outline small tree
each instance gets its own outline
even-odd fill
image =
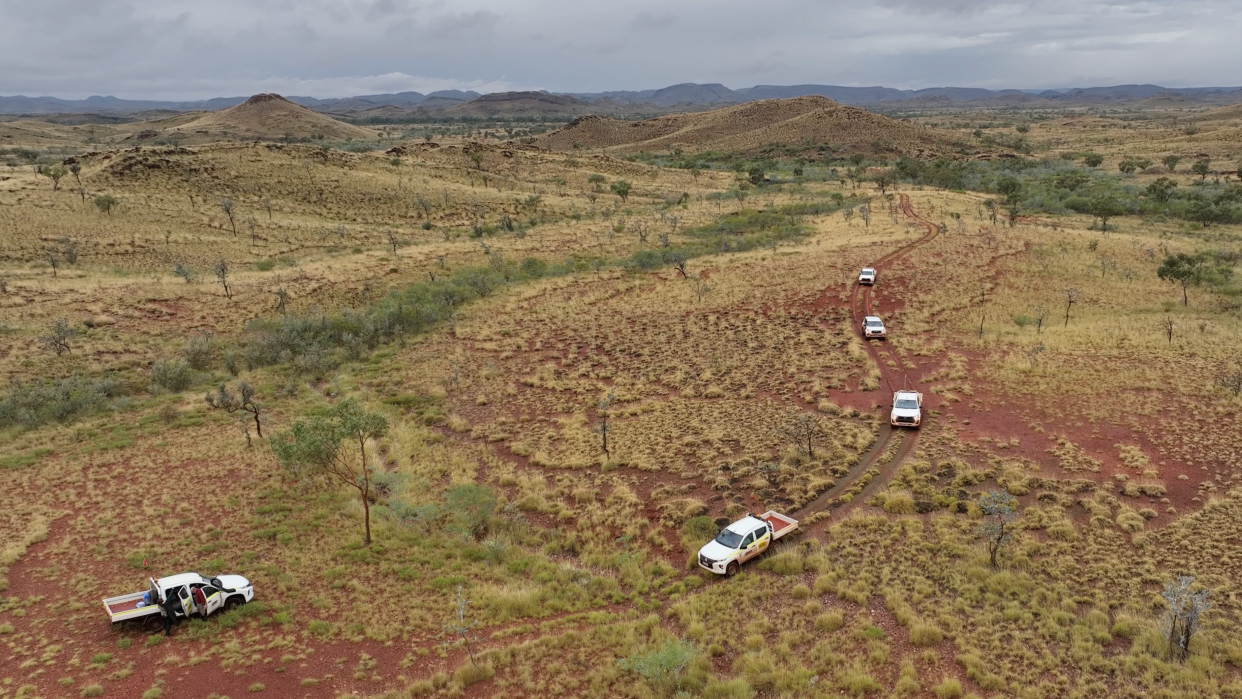
[[[791,418],[784,426],[779,429],[780,434],[793,444],[800,454],[803,454],[813,459],[815,445],[826,438],[827,434],[821,422],[817,417],[804,413],[799,413]]]
[[[1170,154],[1161,159],[1164,166],[1165,166],[1169,173],[1176,173],[1176,168],[1181,159],[1180,156]]]
[[[1101,220],[1101,230],[1107,233],[1109,219],[1126,213],[1125,209],[1117,198],[1110,194],[1101,194],[1091,199],[1088,206],[1088,212]]]
[[[467,620],[467,607],[473,602],[464,597],[463,588],[459,585],[457,591],[453,612],[449,622],[445,623],[440,638],[450,637],[461,640],[466,648],[472,664],[477,665],[473,651],[473,642],[478,640],[471,631],[480,624],[477,619]]]
[[[1166,335],[1168,343],[1171,344],[1171,342],[1174,332],[1175,323],[1171,316],[1169,316],[1159,322],[1159,326],[1162,332]]]
[[[1211,173],[1210,158],[1203,158],[1196,161],[1190,170],[1195,174],[1201,177],[1201,183],[1205,182],[1206,176]]]
[[[1064,290],[1067,306],[1065,316],[1065,327],[1067,327],[1072,307],[1079,299],[1079,291],[1077,288],[1071,287]]]
[[[1034,309],[1035,319],[1037,323],[1037,335],[1042,334],[1042,326],[1046,318],[1048,312],[1046,308],[1042,307],[1037,307]]]
[[[93,199],[94,205],[102,212],[110,215],[111,211],[116,207],[119,202],[116,198],[110,195],[105,194],[96,196]]]
[[[367,463],[366,442],[382,437],[387,432],[388,422],[382,416],[366,412],[355,399],[347,399],[328,409],[324,415],[295,423],[290,431],[278,436],[272,443],[273,451],[282,464],[294,472],[328,476],[357,489],[364,509],[365,545],[370,546],[372,540],[369,513],[373,467]],[[356,444],[358,450],[356,458],[348,445]]]
[[[888,188],[892,187],[896,178],[895,174],[890,170],[885,170],[872,177],[872,181],[879,189],[883,197],[886,193]]]
[[[237,383],[237,394],[231,392],[225,382],[220,383],[216,393],[209,393],[205,395],[205,402],[213,408],[222,410],[230,414],[240,412],[249,414],[253,419],[257,435],[261,439],[263,438],[261,423],[261,407],[254,399],[255,389],[245,381]],[[250,445],[249,432],[246,432],[248,446]]]
[[[81,167],[79,163],[73,162],[68,167],[69,171],[74,177],[79,187],[83,186],[81,182],[80,177]]]
[[[226,198],[220,201],[220,209],[225,213],[228,218],[232,232],[235,237],[237,236],[237,232],[235,224],[235,206],[233,200],[230,198]]]
[[[1169,659],[1183,661],[1188,657],[1191,641],[1199,626],[1201,616],[1211,608],[1208,598],[1210,594],[1209,589],[1191,590],[1196,578],[1192,576],[1182,575],[1175,581],[1169,581],[1161,595],[1167,605],[1161,624],[1161,630],[1168,645]]]
[[[174,276],[181,278],[187,283],[193,283],[196,277],[191,269],[180,262],[176,262],[174,269]]]
[[[869,224],[872,212],[871,208],[867,202],[858,207],[858,214],[864,221],[865,227],[869,228]]]
[[[662,256],[664,262],[670,265],[680,273],[683,279],[687,278],[686,267],[688,263],[688,256],[684,251],[670,249],[665,251]]]
[[[1160,279],[1180,284],[1183,291],[1183,304],[1188,307],[1188,287],[1200,284],[1203,279],[1203,260],[1202,256],[1180,253],[1167,256],[1158,269],[1157,274]]]
[[[610,456],[610,452],[608,442],[608,437],[612,430],[612,426],[610,421],[611,415],[611,406],[615,399],[614,391],[610,390],[607,396],[596,402],[595,407],[600,420],[599,424],[593,430],[601,436],[601,449],[605,456]]]
[[[1010,526],[1019,516],[1017,500],[1007,492],[999,490],[990,490],[979,498],[978,505],[985,518],[978,528],[978,536],[983,539],[988,550],[990,563],[994,569],[998,566],[997,559],[999,552],[1011,543],[1013,536]]]
[[[1160,177],[1146,187],[1146,194],[1156,201],[1162,203],[1166,203],[1171,199],[1173,194],[1178,186],[1177,182],[1167,177]]]
[[[39,173],[47,177],[53,181],[54,191],[58,190],[59,182],[68,172],[67,168],[61,164],[53,164],[49,165],[44,165],[40,166]]]
[[[48,334],[44,335],[39,338],[41,344],[59,356],[65,353],[71,353],[70,340],[78,335],[78,331],[69,325],[68,321],[64,317],[55,321]]]
[[[60,265],[60,259],[57,252],[54,248],[49,247],[45,249],[45,258],[52,270],[55,279],[58,275],[58,269]]]
[[[223,288],[226,298],[232,299],[232,292],[228,283],[229,265],[222,257],[215,264],[213,268],[216,277]]]
[[[852,208],[847,208],[842,211],[842,215],[847,224],[850,224],[855,214],[855,210],[851,207]]]
[[[1101,155],[1090,151],[1083,156],[1083,161],[1088,167],[1095,168],[1102,164],[1104,157]]]
[[[618,180],[610,184],[610,190],[620,198],[624,204],[627,200],[631,190],[631,186],[629,182],[625,180]]]

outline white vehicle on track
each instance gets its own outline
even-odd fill
[[[699,566],[716,574],[732,576],[739,570],[741,564],[758,556],[768,549],[772,543],[797,529],[799,521],[771,510],[757,517],[749,515],[731,524],[720,532],[715,539],[701,548],[698,555]]]
[[[254,596],[254,588],[250,581],[239,575],[222,575],[208,579],[196,573],[183,573],[158,579],[149,578],[149,590],[103,599],[104,606],[113,624],[132,620],[157,618],[164,613],[161,604],[171,599],[175,617],[188,617],[192,614],[209,615],[220,609],[225,609],[251,601]]]
[[[880,317],[872,315],[864,317],[862,324],[862,330],[865,338],[886,338],[886,329]]]
[[[890,419],[890,424],[895,427],[919,427],[921,423],[922,394],[912,390],[902,390],[894,393]]]
[[[877,271],[871,267],[866,267],[861,270],[858,279],[859,284],[864,285],[872,285],[875,283]]]

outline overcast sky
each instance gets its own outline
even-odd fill
[[[731,87],[806,83],[913,88],[953,85],[995,88],[1042,88],[1143,83],[1177,86],[1242,85],[1241,1],[1237,0],[1153,0],[1146,2],[1095,0],[689,0],[431,0],[0,0],[0,94],[53,95],[72,99],[102,93],[131,98],[188,99],[269,92],[320,97],[457,88],[489,92],[521,88],[573,92],[656,88],[682,82],[719,82]]]

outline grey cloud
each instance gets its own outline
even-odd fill
[[[0,0],[0,94],[35,93],[77,97],[93,94],[180,99],[240,94],[265,89],[325,97],[362,93],[381,85],[404,89],[541,88],[570,91],[653,88],[684,81],[723,82],[737,88],[753,82],[925,86],[1057,87],[1095,83],[1154,82],[1174,85],[1235,84],[1242,48],[1232,35],[1242,16],[1242,5],[1232,0],[878,0],[869,4],[848,0],[633,0],[625,4],[564,0],[155,0]]]
[[[658,13],[645,10],[638,13],[631,23],[631,27],[640,30],[655,30],[668,28],[677,23],[678,18],[673,12],[668,12]]]

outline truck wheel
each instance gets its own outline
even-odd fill
[[[222,611],[230,611],[244,603],[243,597],[233,596],[227,599]]]
[[[738,573],[739,567],[738,562],[732,562],[727,565],[725,573],[725,577],[732,577]]]

